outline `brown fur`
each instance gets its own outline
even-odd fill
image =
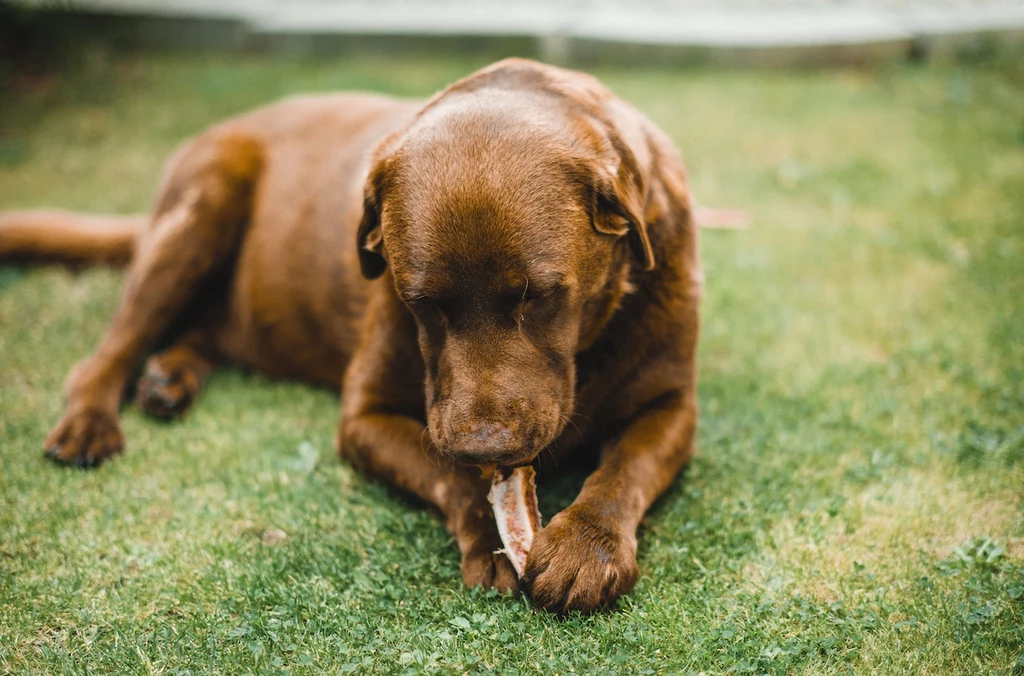
[[[150,358],[138,384],[138,402],[158,417],[182,414],[215,364],[225,360],[343,390],[339,452],[359,468],[439,508],[460,547],[465,583],[508,590],[522,586],[538,605],[556,611],[603,608],[631,589],[637,577],[636,531],[643,514],[692,455],[696,410],[694,365],[700,284],[693,211],[681,162],[669,141],[651,123],[589,76],[521,60],[507,60],[475,73],[423,104],[355,94],[291,99],[220,124],[185,145],[170,161],[151,218],[143,225],[101,232],[68,215],[9,214],[0,216],[0,258],[61,258],[121,261],[133,252],[121,306],[96,352],[71,371],[66,412],[45,443],[51,457],[65,463],[94,466],[123,447],[117,412],[135,369],[158,339],[171,346]],[[521,583],[503,556],[478,466],[556,460],[580,450],[600,458],[575,501],[538,534]]]

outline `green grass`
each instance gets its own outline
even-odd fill
[[[118,301],[119,276],[115,271],[0,268],[0,671],[16,673],[582,673],[1024,673],[1024,85],[1024,73],[1012,65],[875,71],[795,73],[605,71],[596,73],[665,128],[683,148],[697,195],[707,204],[750,207],[756,220],[750,232],[702,232],[707,280],[701,353],[699,456],[650,515],[640,536],[641,581],[616,612],[561,620],[530,608],[528,601],[463,588],[456,548],[438,520],[342,465],[332,450],[339,402],[331,393],[229,370],[216,374],[188,419],[169,425],[147,419],[132,405],[123,412],[128,452],[96,472],[62,469],[42,458],[41,442],[61,411],[63,376],[97,342]],[[114,56],[89,50],[74,69],[18,88],[0,112],[0,209],[42,205],[117,212],[145,209],[164,158],[180,140],[219,118],[294,91],[357,88],[425,95],[481,64],[455,59],[406,58],[304,62],[245,57]],[[541,506],[548,517],[570,501],[582,477],[570,476],[541,485]]]

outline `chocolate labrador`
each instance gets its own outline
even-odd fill
[[[342,388],[339,453],[359,469],[438,508],[458,543],[465,584],[510,590],[522,587],[539,606],[559,612],[603,608],[631,589],[638,577],[636,531],[644,513],[692,455],[696,416],[695,361],[701,281],[692,204],[680,158],[662,131],[588,75],[513,58],[480,70],[423,103],[364,95],[327,95],[292,98],[220,124],[185,144],[169,161],[151,217],[91,218],[60,212],[15,212],[0,216],[0,258],[129,263],[121,305],[95,352],[71,370],[65,412],[45,443],[48,456],[61,463],[90,467],[123,450],[117,412],[141,362],[155,346],[136,383],[137,402],[156,417],[178,416],[188,408],[213,366],[226,360],[282,377]],[[537,534],[521,581],[502,553],[480,466],[510,467],[566,457],[581,449],[598,462],[575,501]]]

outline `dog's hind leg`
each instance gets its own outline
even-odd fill
[[[125,282],[121,303],[110,326],[95,352],[72,369],[66,385],[67,401],[65,413],[45,442],[48,456],[61,463],[92,467],[123,448],[123,438],[118,423],[118,410],[130,378],[148,349],[179,319],[205,281],[229,264],[237,251],[250,217],[254,190],[261,171],[262,155],[260,146],[250,139],[234,136],[202,137],[178,157],[158,197],[157,207],[146,232],[139,238]]]
[[[204,329],[195,329],[186,333],[167,348],[150,356],[136,385],[136,398],[139,404],[148,414],[161,419],[170,419],[184,415],[194,402],[203,383],[217,364],[218,357],[210,335]]]

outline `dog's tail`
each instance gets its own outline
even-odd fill
[[[134,250],[136,236],[145,227],[146,217],[142,215],[126,216],[96,216],[60,211],[13,211],[0,213],[0,261],[35,262],[58,262],[70,264],[105,264],[122,267],[130,261]]]

